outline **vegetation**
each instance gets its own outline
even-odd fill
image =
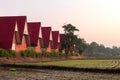
[[[65,33],[65,37],[62,45],[62,49],[65,49],[65,54],[68,55],[74,52],[81,54],[80,55],[85,51],[87,44],[86,46],[86,41],[84,39],[78,38],[78,36],[74,34],[75,31],[79,31],[76,27],[70,24],[68,24],[61,27],[64,28]]]
[[[60,52],[53,52],[55,51],[48,53],[50,52],[44,52],[43,51],[42,56],[47,57],[60,57],[64,56],[64,54]]]
[[[32,49],[29,50],[21,51],[20,50],[20,55],[21,57],[25,57],[38,58],[43,57],[41,56],[48,57],[62,57],[66,55],[60,52],[53,52],[55,51],[51,52],[45,52],[45,51],[41,53],[37,52]],[[8,57],[6,58],[11,57],[16,57],[16,52],[14,50],[10,50],[0,49],[0,57]],[[73,53],[69,54],[69,56],[75,56],[79,54],[76,53]]]
[[[20,53],[22,57],[29,57],[38,58],[43,56],[46,57],[60,57],[64,56],[64,54],[59,52],[53,52],[55,51],[51,52],[46,52],[38,53],[33,50],[24,50],[26,51],[21,51]]]
[[[76,27],[70,24],[66,24],[68,25],[61,26],[64,28],[65,34],[64,43],[63,41],[62,49],[65,49],[65,53],[67,56],[70,52],[75,51],[71,49],[74,47],[74,46],[76,42],[77,38],[77,37],[74,33],[75,31],[79,31]]]
[[[13,50],[9,50],[6,52],[8,52],[10,57],[16,57],[16,52]]]
[[[40,57],[40,53],[35,52],[32,48],[31,50],[29,50],[21,51],[20,53],[22,57],[31,57],[35,58],[36,57]]]
[[[99,44],[95,42],[91,42],[93,43],[87,44],[87,47],[84,53],[84,55],[85,55],[89,57],[100,58],[120,58],[120,47],[113,46],[112,48],[108,47],[106,47],[102,44]]]
[[[3,49],[0,49],[0,57],[8,57],[9,55],[7,51]]]
[[[22,63],[22,65],[41,65],[39,66],[46,65],[61,66],[65,67],[69,67],[84,68],[88,68],[103,69],[120,69],[120,63],[119,65],[120,61],[119,59],[115,59],[111,60],[113,59],[107,60],[108,59],[104,60],[102,59],[100,60],[72,60],[58,61],[46,62],[32,63]],[[21,64],[20,62],[19,64]]]
[[[15,57],[16,55],[15,51],[11,50],[0,49],[0,57]]]
[[[76,46],[75,49],[76,47],[76,52],[80,54],[80,55],[85,51],[86,47],[87,47],[86,42],[84,39],[78,38],[75,45]]]
[[[89,58],[89,57],[92,58],[120,58],[120,47],[113,46],[112,48],[108,47],[106,47],[102,44],[99,44],[95,42],[89,43],[91,44],[86,43],[86,41],[84,39],[78,38],[78,36],[74,34],[75,31],[79,31],[76,27],[70,24],[69,24],[62,26],[64,29],[65,33],[65,37],[64,41],[62,45],[62,49],[65,49],[65,54],[68,55],[72,53],[73,52],[79,53],[81,55],[82,53]]]

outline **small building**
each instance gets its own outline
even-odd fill
[[[30,47],[36,51],[37,52],[41,52],[39,41],[39,34],[41,23],[39,22],[29,22],[28,25],[28,29],[30,40]]]
[[[42,44],[41,48],[42,46],[42,51],[51,52],[52,50],[51,51],[52,45],[52,36],[51,27],[41,27],[42,33]]]
[[[19,46],[19,50],[27,50],[27,46],[31,45],[30,44],[29,36],[27,35],[29,35],[28,32],[27,21],[27,17],[25,16],[12,16],[16,19],[18,27],[18,28],[20,39],[20,44],[22,45]]]
[[[59,52],[59,48],[60,40],[59,31],[52,31],[52,36],[53,44],[52,48],[55,52]]]
[[[9,49],[13,50],[17,51],[15,52],[20,51],[18,49],[20,45],[20,40],[18,28],[18,24],[16,20],[15,19],[15,18],[7,16],[8,17],[4,16],[6,17],[0,17],[0,48],[6,49],[7,50],[11,50]]]

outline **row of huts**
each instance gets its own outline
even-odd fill
[[[60,34],[59,31],[52,31],[52,28],[49,26],[46,27],[42,26],[41,27],[41,22],[27,22],[27,17],[25,16],[4,16],[0,17],[0,48],[6,49],[7,50],[11,49],[12,50],[16,50],[14,51],[18,52],[22,50],[33,49],[37,52],[42,52],[44,50],[48,52],[54,51],[58,52],[61,51],[62,53],[61,46],[62,45],[64,38],[64,34]]]

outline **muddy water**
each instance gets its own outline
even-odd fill
[[[0,69],[0,80],[120,80],[120,74],[105,74],[101,73],[103,74],[97,73],[80,72],[64,71],[48,70],[21,70],[23,71],[17,70],[16,71],[4,70]]]

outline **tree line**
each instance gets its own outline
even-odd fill
[[[89,44],[85,44],[87,45],[85,50],[84,53],[86,56],[90,57],[103,58],[120,58],[120,47],[113,46],[112,48],[109,47],[105,47],[103,44],[99,44],[95,42],[93,42]]]

